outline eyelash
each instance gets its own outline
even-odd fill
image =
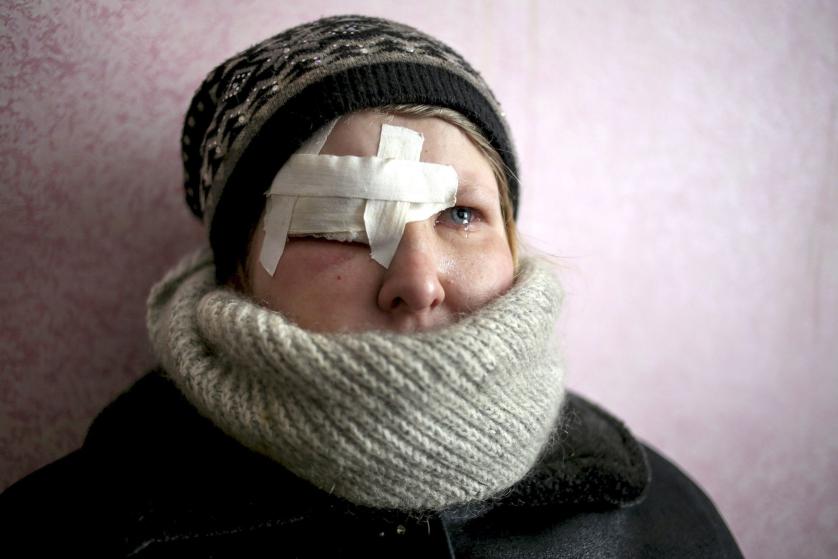
[[[435,225],[440,224],[443,220],[448,219],[452,227],[460,228],[466,231],[476,222],[481,221],[482,217],[480,211],[474,208],[466,206],[455,206],[446,209],[437,214]],[[463,218],[455,217],[455,212],[459,212],[464,210],[469,212],[470,216],[464,224],[463,222]]]

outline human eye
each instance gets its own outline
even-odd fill
[[[465,206],[456,206],[446,209],[437,214],[435,225],[443,225],[468,231],[472,225],[481,220],[481,215],[478,209]]]

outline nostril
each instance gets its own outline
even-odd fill
[[[403,299],[400,297],[396,297],[392,300],[391,305],[391,309],[395,309],[399,307],[402,303],[404,303]]]

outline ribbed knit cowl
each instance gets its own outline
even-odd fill
[[[551,273],[535,260],[523,260],[516,281],[507,292],[480,309],[441,329],[411,334],[380,332],[314,334],[295,325],[278,313],[261,306],[239,293],[216,285],[211,250],[203,249],[183,259],[150,291],[147,320],[152,345],[166,372],[197,410],[241,444],[271,458],[323,490],[364,506],[419,511],[486,499],[513,485],[534,465],[554,429],[564,395],[562,370],[549,346],[562,294]]]

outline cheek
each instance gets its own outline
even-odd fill
[[[508,290],[513,283],[514,267],[511,254],[505,246],[491,250],[471,251],[465,254],[443,258],[440,265],[440,271],[446,279],[446,300],[459,312],[467,311],[480,307]]]
[[[368,246],[313,240],[291,240],[287,243],[274,276],[268,274],[258,261],[258,252],[253,259],[254,264],[250,274],[254,297],[270,308],[291,316],[301,317],[308,314],[315,314],[315,310],[323,307],[334,310],[336,300],[345,300],[348,294],[355,294],[359,300],[373,282],[376,264],[370,260]]]

